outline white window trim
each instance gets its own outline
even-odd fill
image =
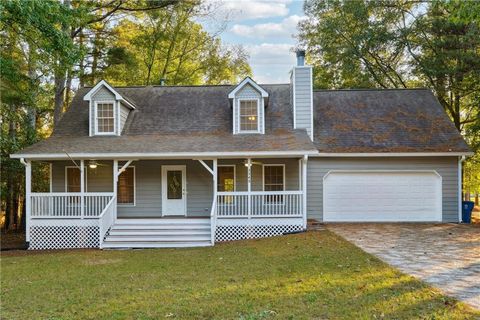
[[[133,168],[133,193],[134,199],[133,197],[134,202],[132,203],[118,203],[118,195],[117,198],[117,207],[135,207],[136,205],[136,170],[135,166],[129,166],[125,169],[132,168]],[[117,194],[118,192],[118,184],[117,186]],[[118,180],[119,182],[119,179]]]
[[[116,135],[117,129],[118,116],[117,115],[117,105],[116,101],[112,100],[107,100],[103,101],[95,101],[94,104],[94,134],[97,135]],[[98,114],[97,110],[98,104],[112,104],[113,106],[113,116],[114,120],[113,131],[111,132],[99,132],[98,129]]]
[[[80,169],[76,166],[65,166],[64,180],[65,180],[64,188],[65,192],[68,192],[68,169],[71,168],[75,168],[79,170],[80,172]],[[88,192],[88,182],[87,184],[88,177],[87,179],[87,174],[84,175],[85,179],[85,192]],[[86,167],[83,169],[86,170]],[[80,190],[79,192],[81,192]]]
[[[233,167],[234,171],[233,169],[234,175],[234,192],[235,192],[237,188],[236,187],[237,183],[236,174],[236,165],[234,164],[230,165],[230,164],[228,165],[217,165],[218,168],[223,167]],[[218,169],[217,171],[217,192],[221,192],[219,191],[218,190]]]
[[[237,132],[243,134],[255,134],[262,133],[262,130],[260,124],[260,118],[261,112],[260,114],[260,109],[262,106],[261,102],[259,98],[238,98],[237,101],[238,106],[237,107],[238,111],[236,117],[237,117],[238,125]],[[241,127],[241,109],[240,111],[242,101],[256,101],[257,103],[257,130],[242,130]]]
[[[262,187],[264,192],[265,190],[265,167],[268,166],[279,166],[283,167],[283,190],[281,191],[285,191],[286,189],[286,175],[285,177],[286,171],[286,165],[284,164],[262,164]]]
[[[283,190],[281,191],[285,191],[286,189],[286,165],[284,164],[262,164],[262,188],[264,192],[268,192],[269,191],[265,191],[265,167],[268,166],[272,166],[283,167]],[[266,201],[262,204],[267,205],[284,205],[284,200],[282,197],[282,201],[274,202],[268,202]]]

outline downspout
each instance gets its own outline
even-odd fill
[[[458,222],[461,223],[462,221],[462,164],[465,160],[466,157],[464,156],[460,156],[458,162]]]

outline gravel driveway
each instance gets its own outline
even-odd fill
[[[446,294],[452,296],[469,304],[475,308],[480,309],[480,226],[449,224],[361,224],[328,224],[327,228],[363,249],[404,272],[419,278],[428,283],[440,289]]]

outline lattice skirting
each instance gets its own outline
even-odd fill
[[[30,242],[29,249],[35,250],[42,249],[60,249],[83,248],[99,248],[99,230],[98,226],[32,226],[30,229]]]
[[[303,222],[299,219],[292,219],[290,222],[288,219],[284,219],[277,221],[274,219],[266,219],[263,221],[259,221],[255,219],[249,220],[244,219],[242,220],[228,220],[217,223],[215,235],[215,241],[226,241],[259,238],[277,236],[282,235],[286,233],[302,231],[303,229]]]

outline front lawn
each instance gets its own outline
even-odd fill
[[[274,238],[227,243],[208,248],[108,251],[90,250],[19,254],[4,253],[1,260],[1,318],[8,319],[232,319],[470,319],[480,316],[468,307],[442,294],[412,277],[402,274],[328,231],[320,231]]]

